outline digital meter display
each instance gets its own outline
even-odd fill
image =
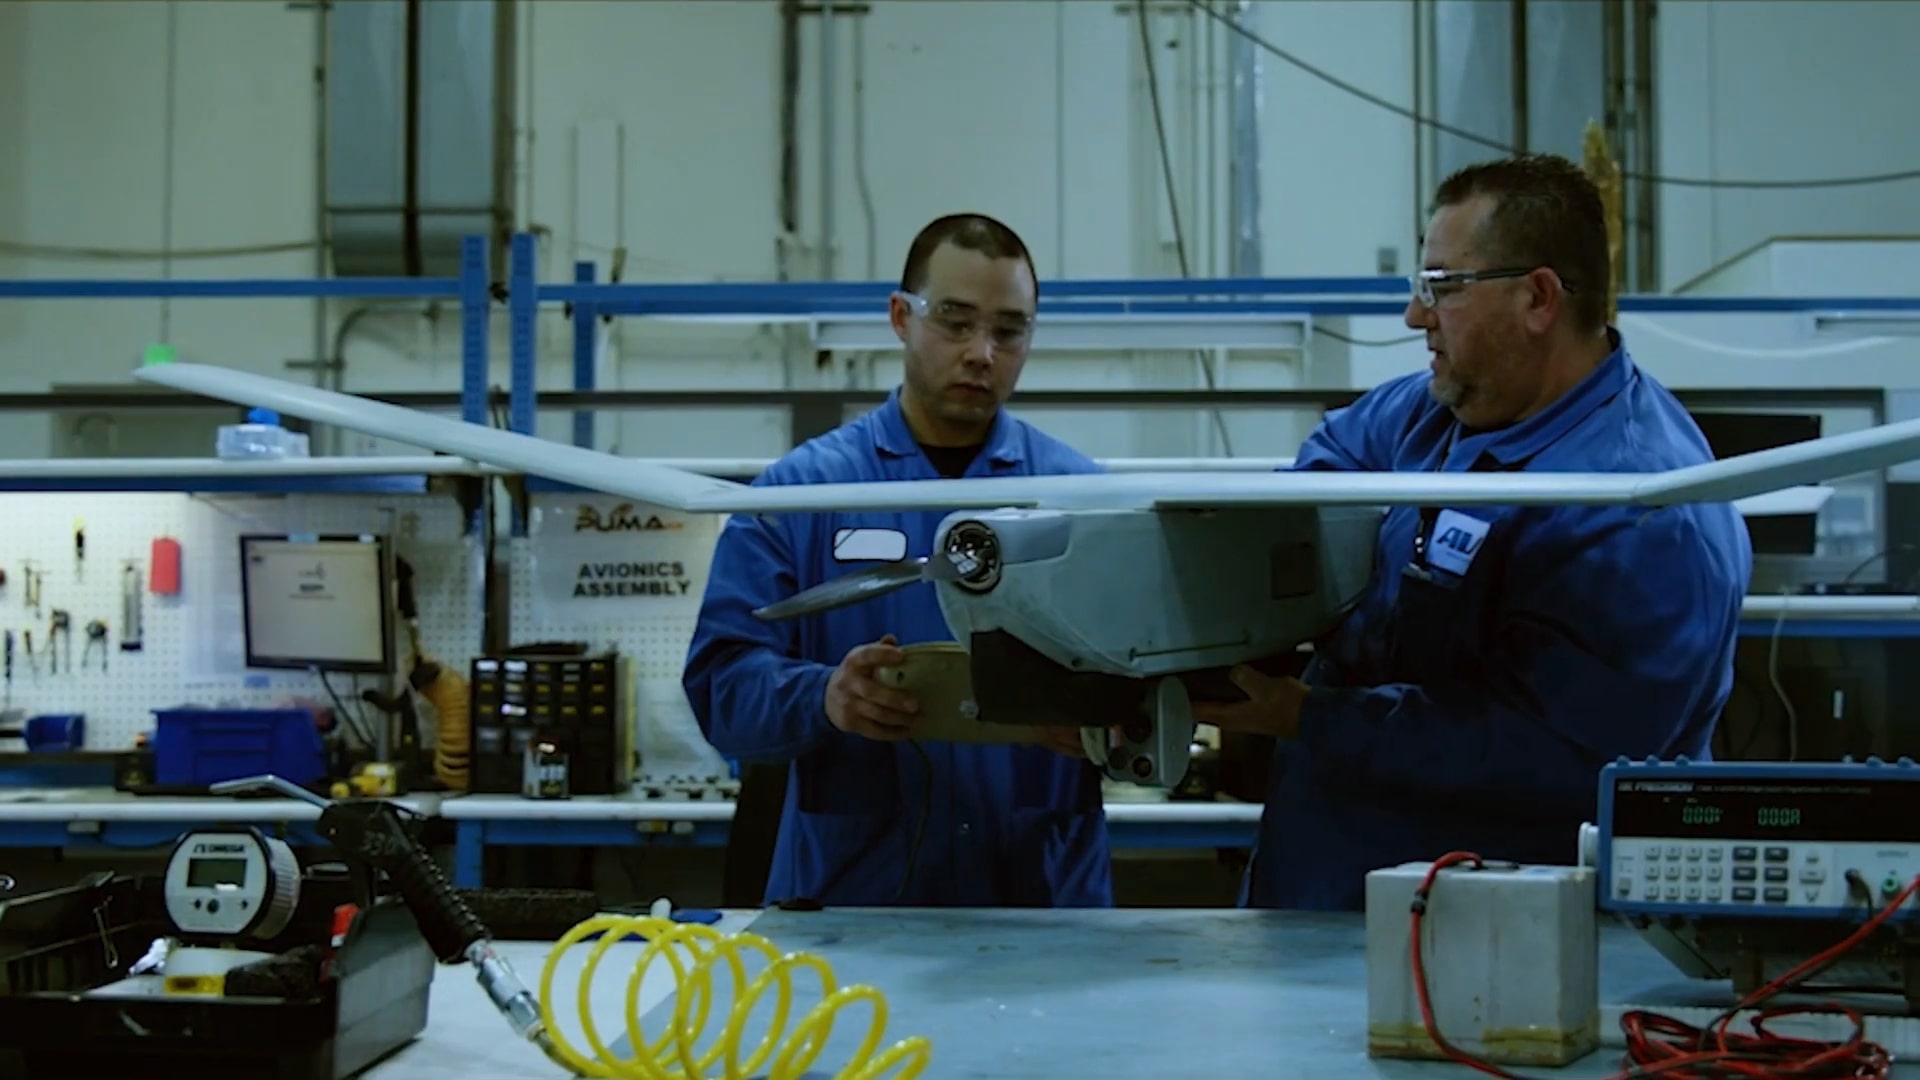
[[[255,828],[217,828],[189,832],[177,840],[164,875],[163,897],[168,919],[182,936],[198,940],[271,939],[285,928],[299,903],[301,866],[286,841],[266,836]]]
[[[246,881],[247,860],[243,858],[231,859],[197,858],[190,860],[186,876],[186,884],[191,887],[243,886]]]
[[[1727,839],[1777,837],[1783,840],[1920,843],[1920,784],[1910,781],[1885,783],[1675,779],[1623,778],[1614,782],[1611,832],[1616,836]]]

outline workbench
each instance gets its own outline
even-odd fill
[[[897,909],[725,912],[718,930],[752,929],[784,951],[811,952],[829,961],[840,984],[869,983],[884,992],[889,1012],[882,1048],[915,1033],[933,1042],[928,1080],[1059,1080],[1064,1077],[1159,1080],[1175,1077],[1431,1077],[1475,1075],[1452,1063],[1375,1060],[1366,1057],[1366,983],[1363,915],[1217,909],[1010,910],[1011,909]],[[440,968],[432,991],[431,1020],[423,1037],[367,1074],[373,1080],[436,1080],[443,1077],[560,1077],[568,1074],[513,1036],[463,966]],[[1630,930],[1607,924],[1601,938],[1602,1049],[1566,1069],[1516,1068],[1521,1074],[1580,1080],[1610,1075],[1620,1062],[1617,1016],[1621,1003],[1681,1000],[1717,1005],[1714,986],[1687,980]],[[622,942],[604,960],[595,982],[594,1019],[603,1042],[622,1036],[624,986],[642,946]],[[833,1076],[867,1032],[869,1013],[856,1004],[837,1014],[832,1037],[809,1076]],[[650,1041],[667,1030],[672,986],[664,961],[655,962],[641,991],[642,1029]],[[555,988],[563,1030],[582,1048],[573,987],[589,947],[581,944],[563,957]],[[535,991],[547,945],[508,942],[501,950]],[[817,983],[796,972],[792,1025],[820,999]],[[758,1043],[771,1010],[765,1002],[747,1041]],[[716,1016],[732,999],[724,975],[717,983]]]
[[[0,848],[150,848],[168,845],[193,828],[223,823],[253,825],[296,844],[318,844],[313,828],[321,809],[307,802],[279,797],[241,796],[142,797],[108,788],[0,788]],[[401,807],[429,817],[437,814],[443,797],[427,793],[393,800]]]
[[[735,807],[731,800],[659,800],[627,795],[574,797],[564,800],[533,800],[511,795],[464,795],[442,799],[437,815],[455,824],[454,883],[460,887],[481,887],[486,847],[520,845],[547,846],[618,847],[652,843],[724,845]],[[1112,800],[1105,805],[1111,845],[1115,849],[1178,848],[1247,848],[1253,845],[1261,808],[1257,803]]]
[[[393,801],[423,816],[453,822],[455,833],[452,879],[457,887],[476,888],[484,885],[484,852],[489,845],[623,847],[657,843],[724,846],[736,806],[732,800],[647,799],[636,795],[578,796],[563,800],[529,800],[516,795],[421,794]],[[0,848],[158,848],[172,843],[183,831],[218,823],[256,825],[295,844],[318,844],[313,828],[320,809],[304,802],[276,797],[180,797],[136,796],[106,788],[0,788]],[[1112,800],[1106,805],[1111,845],[1116,849],[1251,848],[1261,812],[1257,804],[1234,802]]]

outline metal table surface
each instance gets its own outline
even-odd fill
[[[1068,1075],[1124,1080],[1186,1076],[1413,1077],[1462,1073],[1458,1065],[1370,1059],[1365,1052],[1367,1011],[1363,915],[1208,909],[1153,910],[851,909],[816,912],[767,911],[750,926],[784,950],[816,953],[831,963],[839,983],[870,983],[885,993],[890,1011],[883,1046],[917,1033],[933,1043],[928,1077],[1055,1080]],[[1604,948],[1605,991],[1677,977],[1664,960],[1631,935],[1608,935]],[[869,1027],[864,1008],[853,1005],[843,1012],[813,1071],[827,1077],[852,1056]],[[1556,1076],[1604,1076],[1615,1069],[1619,1054],[1604,1049]],[[670,999],[642,1018],[645,1032],[663,1031],[673,1011]]]
[[[1363,915],[1206,909],[1144,910],[851,909],[819,912],[766,912],[750,926],[784,950],[816,953],[830,962],[840,983],[870,983],[887,995],[889,1014],[884,1045],[917,1033],[933,1042],[932,1077],[1014,1079],[1079,1075],[1115,1080],[1204,1074],[1212,1076],[1415,1077],[1462,1073],[1456,1064],[1369,1059],[1365,1051],[1367,1010]],[[1714,989],[1684,978],[1631,930],[1609,925],[1603,933],[1601,1003],[1686,1000],[1719,1004]],[[826,1076],[851,1057],[868,1028],[862,1007],[848,1008],[814,1069]],[[1618,1068],[1620,1053],[1604,1047],[1578,1064],[1552,1073],[1569,1078],[1608,1076]],[[643,1017],[644,1031],[663,1032],[672,1014],[670,999]]]
[[[783,951],[810,952],[829,961],[839,984],[868,983],[883,991],[889,1008],[882,1048],[912,1034],[933,1043],[927,1078],[1162,1080],[1171,1077],[1428,1077],[1477,1075],[1453,1063],[1375,1060],[1366,1056],[1366,987],[1363,915],[1219,909],[906,909],[728,912],[719,930],[751,929]],[[567,1074],[511,1035],[462,967],[443,968],[435,983],[432,1019],[421,1040],[373,1070],[376,1080],[451,1077],[559,1077]],[[1602,1048],[1571,1067],[1516,1067],[1522,1075],[1585,1080],[1613,1075],[1621,1059],[1610,1006],[1624,1003],[1723,1004],[1714,987],[1686,979],[1630,930],[1610,925],[1602,929]],[[602,1039],[626,1054],[621,1015],[627,977],[641,946],[623,942],[605,962],[595,982],[594,1015]],[[857,1002],[836,1015],[832,1037],[808,1076],[833,1076],[868,1032],[870,1011]],[[672,985],[663,960],[649,970],[641,996],[642,1028],[651,1042],[667,1029],[672,1015]],[[573,979],[589,947],[581,944],[563,958],[555,988],[561,1024],[579,1046]],[[536,987],[545,946],[512,942],[504,948],[529,987]],[[798,970],[788,1031],[821,999],[818,980]],[[772,1004],[765,1000],[748,1026],[748,1048],[765,1034]],[[717,972],[718,1008],[730,1003],[729,981]],[[718,1010],[700,1044],[705,1047],[725,1018]],[[1914,1066],[1901,1066],[1901,1078],[1920,1074]]]

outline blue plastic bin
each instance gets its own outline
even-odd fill
[[[80,751],[84,744],[84,714],[43,714],[30,717],[25,725],[25,744],[30,753],[64,753]]]
[[[311,712],[296,708],[260,709],[221,709],[175,708],[154,710],[156,721],[154,748],[155,783],[162,785],[201,785],[271,772],[295,784],[309,785],[327,775],[326,752]]]

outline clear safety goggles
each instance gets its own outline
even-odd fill
[[[897,290],[895,295],[905,301],[917,316],[942,337],[954,343],[970,342],[984,327],[994,347],[1004,349],[1022,349],[1030,342],[1033,330],[1033,319],[1003,316],[987,318],[970,306],[949,301],[934,305],[924,296]]]
[[[1413,298],[1418,300],[1423,306],[1432,307],[1439,301],[1462,290],[1467,286],[1482,281],[1519,278],[1532,273],[1538,267],[1510,267],[1487,270],[1452,270],[1434,269],[1422,270],[1410,276],[1409,281]],[[1576,290],[1561,277],[1561,288],[1570,294]]]

